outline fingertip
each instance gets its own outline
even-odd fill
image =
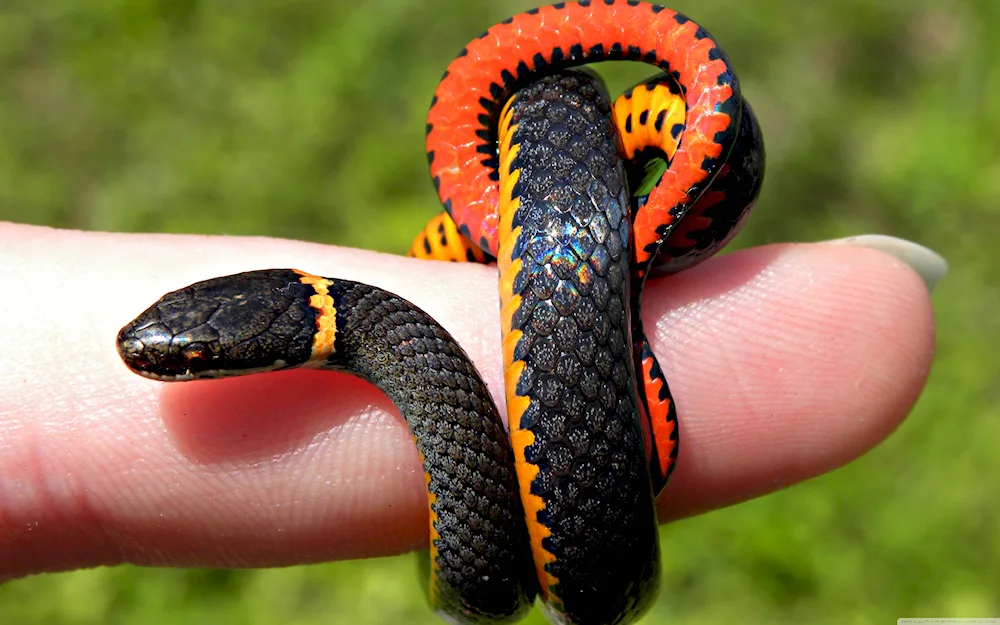
[[[680,275],[655,281],[647,290],[643,319],[678,406],[681,445],[677,474],[669,487],[664,515],[673,519],[769,492],[833,469],[865,453],[892,432],[907,415],[924,384],[933,356],[934,330],[932,306],[922,279],[899,260],[870,249],[819,245],[776,245],[733,253]]]

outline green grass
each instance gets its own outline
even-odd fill
[[[952,269],[935,294],[940,350],[927,388],[908,422],[882,446],[848,467],[778,494],[662,528],[665,586],[649,623],[892,623],[898,616],[1000,616],[1000,234],[1000,45],[987,37],[1000,12],[993,0],[852,0],[815,4],[796,0],[682,0],[673,5],[706,25],[724,44],[761,121],[768,144],[768,173],[761,201],[737,246],[878,232],[906,237],[933,247],[949,259]],[[276,235],[399,252],[437,206],[423,154],[423,117],[436,81],[454,53],[491,23],[532,5],[526,2],[421,0],[205,2],[194,0],[10,1],[0,16],[0,219],[83,229]],[[263,571],[147,570],[125,567],[40,576],[0,586],[0,623],[434,623],[420,595],[412,556]],[[646,74],[630,67],[610,75],[612,90]]]

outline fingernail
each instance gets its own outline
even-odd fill
[[[946,274],[948,266],[946,260],[940,255],[928,248],[908,240],[890,236],[873,234],[869,234],[824,241],[828,243],[858,246],[878,250],[893,256],[909,266],[921,276],[929,292],[932,292],[942,277]]]

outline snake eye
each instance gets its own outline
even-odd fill
[[[209,359],[209,353],[204,344],[200,343],[195,343],[185,347],[182,352],[181,355],[188,367],[195,370],[200,369]]]

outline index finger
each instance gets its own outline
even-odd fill
[[[3,311],[11,340],[0,342],[0,554],[0,577],[120,562],[163,565],[266,566],[396,553],[427,544],[427,504],[419,458],[403,422],[386,398],[368,384],[346,375],[301,370],[200,384],[164,385],[134,376],[119,362],[113,342],[118,329],[165,292],[208,277],[258,268],[288,267],[375,284],[404,296],[437,318],[469,352],[498,400],[503,399],[495,271],[486,267],[422,263],[385,255],[282,240],[83,233],[5,225],[0,283],[10,295]],[[774,246],[732,254],[675,277],[652,281],[644,296],[644,321],[680,408],[681,454],[678,469],[661,502],[663,518],[676,518],[743,500],[821,473],[860,455],[888,434],[903,419],[922,387],[933,352],[933,321],[926,289],[909,267],[878,252],[844,245]]]

